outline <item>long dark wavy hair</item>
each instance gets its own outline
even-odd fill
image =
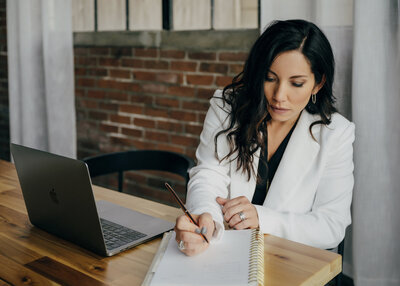
[[[324,84],[317,94],[315,105],[310,100],[305,109],[312,114],[319,114],[320,120],[313,122],[308,129],[313,137],[312,127],[317,124],[329,125],[331,121],[331,114],[337,111],[333,105],[335,101],[332,91],[334,76],[334,56],[329,42],[324,34],[315,24],[302,20],[288,20],[272,22],[252,46],[242,72],[233,78],[233,82],[224,88],[222,96],[223,102],[231,107],[229,124],[227,128],[218,132],[214,140],[216,157],[221,161],[227,159],[234,160],[233,154],[237,152],[237,169],[247,173],[249,181],[252,174],[256,174],[253,166],[254,154],[260,147],[263,154],[266,147],[265,140],[267,136],[267,123],[270,119],[267,109],[267,102],[264,92],[264,84],[267,73],[274,59],[280,54],[287,51],[297,50],[301,52],[309,62],[317,84],[324,80]],[[217,152],[217,138],[222,134],[226,134],[230,147],[230,151],[224,158],[219,158]]]

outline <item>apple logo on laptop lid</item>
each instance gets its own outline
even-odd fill
[[[57,204],[59,203],[58,196],[57,198],[57,194],[54,189],[53,187],[49,193],[49,195],[52,201]]]

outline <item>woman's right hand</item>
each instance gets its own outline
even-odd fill
[[[214,231],[215,225],[210,213],[204,213],[200,215],[192,215],[193,219],[198,222],[199,226],[192,223],[189,218],[185,215],[179,216],[176,220],[176,224],[174,229],[176,233],[176,242],[184,247],[179,249],[187,255],[190,256],[196,255],[204,251],[208,248],[209,244],[204,239],[201,235],[201,233],[204,234],[208,241],[210,241]]]

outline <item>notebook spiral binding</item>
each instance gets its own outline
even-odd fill
[[[259,230],[255,229],[251,233],[250,257],[248,281],[249,285],[264,285],[264,238],[262,232],[261,234]]]

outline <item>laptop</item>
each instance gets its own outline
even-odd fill
[[[32,224],[46,231],[103,256],[111,256],[161,235],[174,227],[173,223],[157,218],[105,201],[95,201],[88,168],[85,162],[11,143],[11,149],[29,218]]]

